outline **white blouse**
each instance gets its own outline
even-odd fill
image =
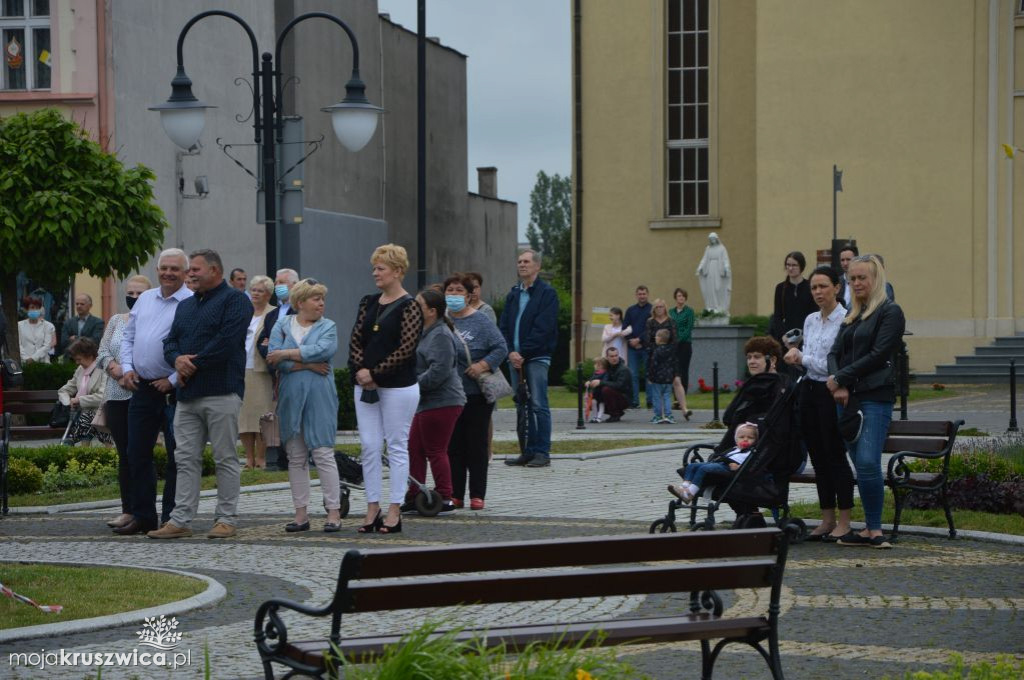
[[[808,379],[824,383],[828,378],[827,356],[834,343],[847,311],[840,302],[826,319],[822,319],[822,313],[818,311],[808,315],[805,320],[803,332],[802,364],[806,370]]]

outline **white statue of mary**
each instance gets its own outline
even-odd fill
[[[730,263],[726,248],[721,242],[716,233],[712,232],[708,235],[709,244],[706,248],[697,269],[702,294],[705,308],[728,316],[731,299],[731,285],[732,279]]]

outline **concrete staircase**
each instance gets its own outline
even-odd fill
[[[973,355],[955,357],[955,363],[938,365],[934,373],[916,374],[917,382],[964,383],[1000,383],[1005,384],[1009,382],[1009,359],[1016,359],[1018,382],[1024,383],[1024,333],[1011,336],[997,337],[991,345],[976,348]]]

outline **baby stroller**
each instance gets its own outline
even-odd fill
[[[361,465],[358,459],[353,458],[344,453],[335,451],[335,458],[339,473],[340,489],[340,517],[345,518],[350,510],[350,495],[352,487],[363,490],[363,474]],[[408,480],[420,489],[414,499],[416,509],[422,516],[433,517],[440,513],[443,506],[443,498],[432,488],[409,475]],[[384,467],[389,467],[388,455],[382,455],[382,463]]]
[[[763,527],[767,525],[758,508],[771,508],[778,527],[789,533],[792,542],[800,542],[806,537],[806,525],[802,519],[791,517],[788,502],[789,477],[803,465],[803,452],[800,443],[796,404],[799,380],[793,384],[783,376],[775,376],[779,379],[777,395],[767,412],[761,418],[747,417],[749,421],[758,423],[759,435],[748,456],[737,470],[720,473],[709,470],[698,494],[689,503],[676,499],[669,502],[667,514],[650,525],[649,534],[676,532],[676,511],[686,505],[690,507],[690,530],[715,530],[715,512],[723,503],[728,503],[736,513],[734,529]],[[719,444],[696,444],[685,451],[682,466],[678,471],[681,477],[687,464],[711,460],[732,448],[735,425],[744,421],[732,419],[730,430]],[[697,520],[702,511],[705,518]]]

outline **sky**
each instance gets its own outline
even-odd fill
[[[529,218],[529,197],[539,170],[568,176],[571,166],[571,3],[550,0],[426,0],[426,33],[467,56],[468,144],[469,190],[477,190],[476,167],[493,166],[498,168],[498,197],[517,202],[520,240],[524,240]],[[390,14],[391,20],[415,32],[417,28],[417,0],[378,0],[379,12]]]

